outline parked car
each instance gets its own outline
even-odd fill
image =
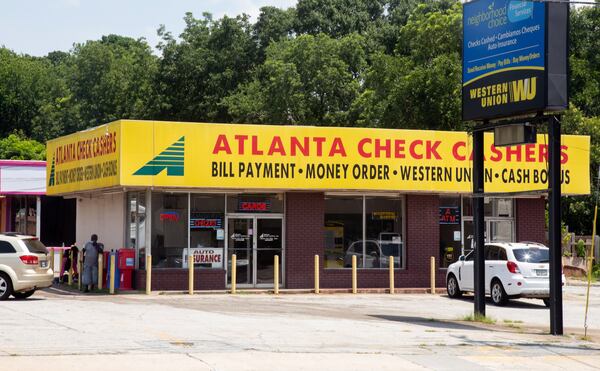
[[[351,267],[353,254],[357,256],[357,268],[385,268],[389,267],[389,256],[394,256],[394,267],[401,267],[401,261],[400,257],[401,251],[401,243],[392,243],[389,241],[365,240],[365,265],[363,266],[363,240],[359,240],[352,243],[347,250],[344,258],[344,262],[343,266],[347,268]]]
[[[485,256],[485,285],[486,295],[490,295],[494,305],[505,306],[510,298],[539,298],[543,300],[545,305],[549,307],[549,248],[539,243],[506,243],[496,242],[486,244],[484,252]],[[473,266],[474,250],[465,255],[460,256],[458,261],[449,266],[446,273],[447,291],[449,297],[454,298],[460,297],[464,292],[472,292],[474,288],[474,279]],[[562,281],[564,286],[565,279],[563,274]]]
[[[5,300],[11,295],[16,298],[21,299],[29,297],[38,289],[48,287],[52,285],[53,277],[53,272],[49,265],[48,253],[46,247],[35,237],[11,233],[0,233],[0,300]]]

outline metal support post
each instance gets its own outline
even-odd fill
[[[474,275],[474,311],[475,315],[485,316],[485,267],[484,246],[485,242],[484,229],[484,200],[483,196],[484,190],[484,131],[475,131],[473,134],[473,209],[474,233],[475,244]]]
[[[277,295],[279,294],[279,257],[280,256],[276,255],[274,257],[274,294]]]
[[[237,259],[236,254],[232,254],[231,259],[231,294],[235,294],[236,292],[237,269]]]
[[[115,262],[115,254],[111,252],[110,257],[110,274],[109,293],[114,295],[115,291],[115,275],[116,271]]]
[[[192,254],[188,255],[188,283],[189,295],[193,295],[194,291],[194,258]]]
[[[389,256],[389,276],[390,294],[394,294],[395,290],[394,268],[394,258],[393,256]]]
[[[559,120],[553,115],[548,122],[549,162],[548,186],[549,188],[549,210],[550,274],[550,332],[554,335],[563,335],[563,329],[562,280],[562,268],[561,261],[562,257],[561,236],[561,215],[560,210],[561,188],[561,149],[561,130]]]
[[[146,267],[145,265],[146,271],[146,293],[148,296],[151,292],[151,284],[152,264],[152,256],[147,254],[146,259]]]
[[[352,255],[352,293],[355,294],[357,293],[357,260],[356,255]]]
[[[319,273],[319,255],[315,255],[314,258],[314,290],[315,294],[319,294],[320,290]]]

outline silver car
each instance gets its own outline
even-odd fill
[[[5,300],[11,295],[18,299],[23,299],[29,297],[38,289],[48,287],[52,285],[53,277],[53,272],[49,265],[48,253],[46,247],[35,237],[11,233],[0,233],[0,300]]]

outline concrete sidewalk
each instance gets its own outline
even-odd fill
[[[600,364],[600,344],[579,339],[579,335],[547,336],[548,311],[539,300],[519,300],[504,308],[488,307],[488,314],[497,320],[491,325],[462,321],[463,317],[473,311],[472,299],[452,300],[440,295],[339,294],[335,295],[298,294],[294,295],[247,294],[231,295],[149,295],[138,294],[114,296],[92,295],[60,295],[50,292],[42,292],[25,301],[10,300],[0,305],[0,369],[23,370],[45,368],[66,370],[83,368],[89,370],[162,370],[166,369],[189,370],[338,370],[461,369],[474,370],[497,369],[596,369]],[[565,328],[576,330],[583,301],[579,287],[565,290]],[[590,324],[596,332],[599,327],[600,294],[596,288],[590,314]]]

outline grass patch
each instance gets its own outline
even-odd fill
[[[487,316],[483,316],[479,314],[467,314],[469,315],[465,315],[462,319],[464,321],[472,322],[476,322],[488,324],[492,324],[496,323],[496,319]]]

